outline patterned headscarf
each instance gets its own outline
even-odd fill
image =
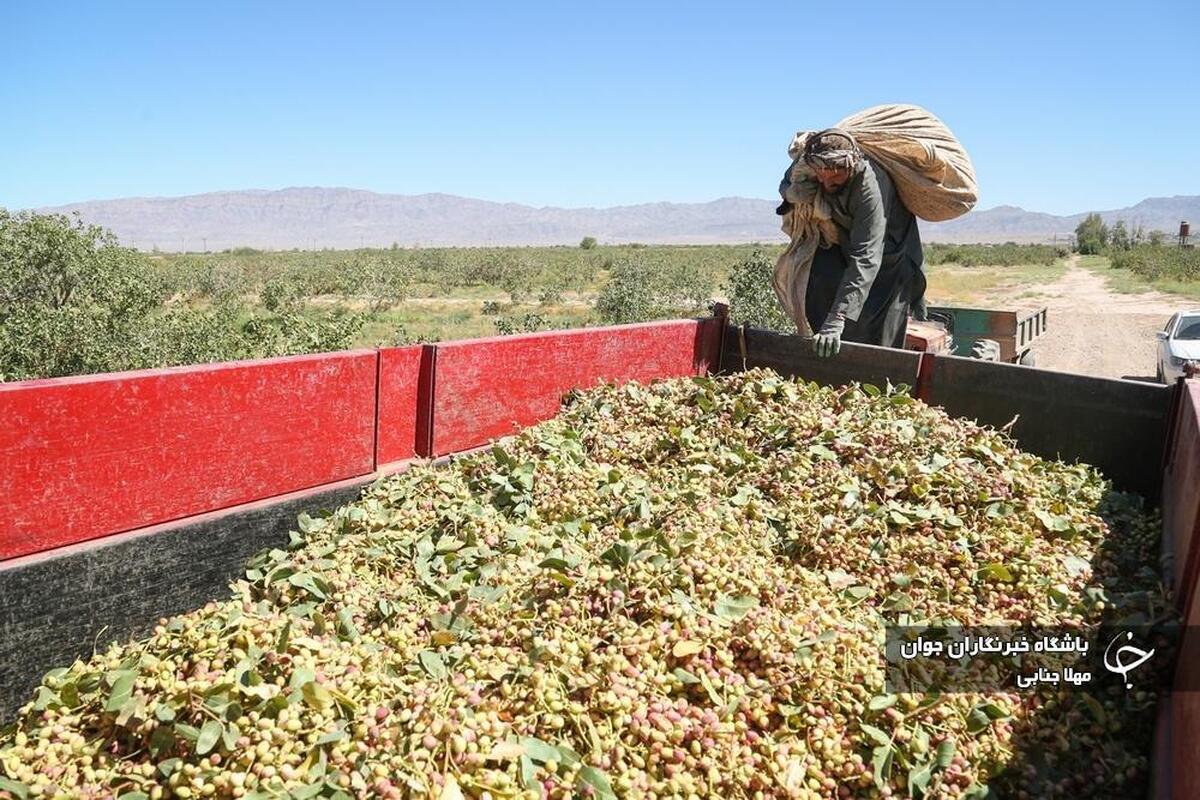
[[[836,169],[854,169],[860,163],[863,154],[851,134],[841,129],[831,128],[812,135],[806,141],[803,154],[803,161],[813,168]]]

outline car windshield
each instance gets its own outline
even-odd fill
[[[1174,337],[1177,340],[1200,340],[1200,316],[1189,316],[1181,319]]]

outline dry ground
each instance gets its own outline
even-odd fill
[[[1047,332],[1033,345],[1037,368],[1116,378],[1127,377],[1154,380],[1156,351],[1155,332],[1162,329],[1170,315],[1179,310],[1199,306],[1197,301],[1158,292],[1120,293],[1110,288],[1102,272],[1084,268],[1073,256],[1061,278],[1045,284],[997,287],[976,295],[975,300],[982,305],[997,308],[1026,308],[1047,307]]]

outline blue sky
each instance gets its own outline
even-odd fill
[[[699,202],[725,196],[773,197],[793,131],[830,125],[849,113],[886,101],[925,105],[949,124],[972,154],[981,187],[980,208],[1009,204],[1053,214],[1124,207],[1151,195],[1200,194],[1200,15],[1198,2],[1086,3],[1024,2],[971,3],[467,3],[35,2],[11,1],[0,9],[0,207],[21,208],[127,196],[166,196],[235,189],[334,185],[405,194],[438,192],[535,205],[602,206],[655,201]]]

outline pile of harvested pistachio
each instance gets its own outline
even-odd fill
[[[1093,796],[1097,786],[1125,798],[1145,782],[1155,698],[1149,694],[1050,690],[980,694],[888,694],[884,685],[883,630],[886,623],[1092,625],[1127,608],[1154,617],[1167,605],[1155,569],[1159,522],[1133,499],[1115,494],[1094,470],[1022,454],[1004,434],[950,417],[897,391],[855,386],[834,390],[755,370],[731,376],[603,387],[572,395],[558,417],[445,467],[420,466],[371,486],[362,499],[324,518],[303,517],[289,547],[260,554],[226,599],[161,623],[151,636],[51,673],[0,741],[0,796],[88,798],[659,798]]]

